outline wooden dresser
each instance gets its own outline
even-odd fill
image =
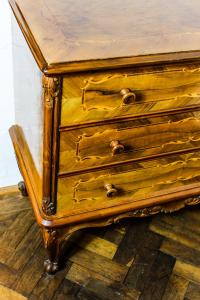
[[[65,242],[73,232],[83,228],[109,225],[127,217],[144,217],[158,213],[175,211],[187,205],[194,205],[200,203],[200,0],[175,0],[143,0],[92,0],[9,0],[15,16],[13,20],[16,125],[11,127],[10,132],[20,170],[24,179],[18,186],[24,195],[29,194],[37,221],[41,228],[49,258],[45,263],[46,272],[53,273],[57,271],[61,263],[59,259]]]

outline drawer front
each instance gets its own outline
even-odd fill
[[[200,147],[200,111],[194,112],[142,119],[116,123],[108,125],[88,127],[66,131],[62,131],[60,135],[60,165],[59,170],[60,174],[65,173],[104,166],[111,164],[116,164],[132,160],[138,160],[160,154]]]
[[[143,199],[147,199],[156,195],[170,194],[173,189],[182,190],[187,186],[200,185],[200,152],[194,152],[192,153],[177,155],[172,155],[168,157],[145,161],[138,163],[133,163],[122,166],[109,168],[96,172],[92,172],[74,176],[63,177],[59,178],[58,183],[57,214],[59,216],[84,213],[100,209],[103,209],[129,203],[137,202]]]
[[[184,66],[170,66],[139,69],[131,69],[106,72],[90,73],[80,75],[69,75],[63,78],[63,90],[61,119],[61,126],[67,126],[98,121],[141,115],[163,111],[198,105],[200,104],[200,68],[195,65],[188,65]]]

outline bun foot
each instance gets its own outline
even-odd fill
[[[24,181],[22,181],[18,183],[18,188],[21,193],[22,196],[27,197],[28,195],[28,194]]]
[[[44,268],[46,273],[51,274],[51,275],[56,273],[59,269],[59,266],[57,262],[51,262],[50,260],[46,260],[44,263]]]

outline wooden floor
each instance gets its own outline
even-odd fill
[[[43,273],[43,262],[46,256],[42,243],[40,231],[34,219],[28,198],[22,198],[15,188],[0,190],[0,223],[0,300],[43,299],[47,300],[54,299],[73,300],[77,299],[88,300],[132,300],[137,299],[144,300],[182,300],[200,300],[200,207],[188,208],[170,215],[160,215],[153,218],[126,220],[117,225],[99,229],[88,229],[74,236],[68,250],[68,254],[65,258],[66,268],[58,273],[54,278]]]

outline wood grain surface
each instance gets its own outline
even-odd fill
[[[105,1],[73,0],[9,0],[15,16],[39,67],[43,73],[43,97],[41,97],[41,73],[33,66],[33,72],[25,68],[32,65],[32,59],[26,61],[27,47],[17,60],[17,92],[23,78],[26,83],[23,92],[16,93],[16,125],[11,127],[10,132],[20,170],[25,180],[20,186],[30,197],[37,221],[42,228],[43,240],[48,257],[44,265],[47,272],[53,275],[61,266],[61,260],[66,241],[74,243],[72,233],[83,228],[106,226],[123,218],[148,216],[164,212],[169,212],[200,203],[200,140],[199,135],[200,123],[200,53],[199,0],[176,1],[144,0]],[[66,265],[70,275],[64,279],[65,273],[61,271],[54,283],[42,275],[40,267],[44,250],[41,246],[38,232],[30,211],[25,208],[15,212],[14,218],[9,213],[7,223],[10,227],[4,233],[5,223],[0,231],[0,250],[6,285],[2,285],[0,272],[0,293],[5,297],[40,299],[67,299],[70,290],[79,295],[77,299],[98,299],[99,295],[106,299],[131,299],[161,299],[185,297],[189,299],[198,293],[199,287],[189,283],[188,276],[198,283],[198,267],[189,265],[188,245],[183,237],[184,252],[179,251],[180,246],[166,241],[162,244],[162,237],[149,231],[148,221],[144,222],[138,230],[133,248],[125,247],[133,238],[133,232],[128,237],[128,241],[119,234],[104,243],[100,250],[95,250],[100,244],[100,240],[96,238],[96,244],[91,242],[91,235],[82,243],[78,244],[78,253],[73,253]],[[80,295],[79,280],[83,280],[85,272],[80,267],[85,267],[96,274]],[[170,236],[169,230],[162,223],[161,229]],[[171,285],[177,287],[177,292],[170,294]],[[141,250],[138,257],[136,244],[138,239]],[[149,274],[149,278],[141,279],[142,274]],[[146,233],[144,239],[139,236],[142,231]],[[156,224],[151,225],[154,231],[158,231]],[[139,267],[143,258],[145,262],[143,268]],[[15,278],[16,270],[21,274]],[[66,289],[65,281],[70,282]],[[117,241],[119,248],[113,245]],[[168,253],[173,253],[177,260]],[[18,37],[15,42],[18,47]],[[171,273],[175,267],[176,273]],[[179,278],[183,275],[185,280]]]
[[[61,187],[61,204],[57,198],[58,207],[62,206],[57,215],[49,216],[45,215],[42,210],[42,192],[41,185],[42,181],[39,178],[30,153],[22,132],[19,127],[13,126],[10,130],[10,132],[16,155],[26,186],[34,211],[37,221],[40,225],[49,228],[66,225],[72,225],[72,229],[78,230],[81,225],[74,227],[74,223],[85,222],[91,220],[108,217],[113,215],[126,213],[128,211],[134,211],[140,209],[144,209],[148,206],[153,206],[166,203],[170,201],[178,201],[191,196],[198,196],[200,193],[200,186],[195,174],[193,174],[193,170],[189,171],[191,177],[187,178],[177,177],[177,180],[184,181],[185,185],[182,184],[177,187],[171,188],[171,184],[175,184],[176,180],[171,182],[166,182],[166,189],[151,193],[137,201],[134,195],[134,199],[126,197],[126,201],[122,200],[123,193],[118,194],[118,189],[116,195],[118,197],[112,199],[112,201],[105,201],[103,208],[100,202],[100,207],[95,207],[91,210],[89,206],[89,210],[79,206],[80,209],[75,209],[75,207],[67,212],[65,208],[68,204],[72,207],[74,205],[72,191],[75,187],[71,186],[75,181],[82,184],[83,180],[100,182],[98,178],[111,178],[115,174],[114,178],[117,177],[122,179],[124,173],[127,180],[129,172],[134,171],[134,175],[138,171],[142,174],[140,169],[147,167],[156,163],[161,162],[160,167],[166,164],[166,168],[172,166],[171,162],[180,163],[183,168],[179,172],[185,174],[185,170],[188,162],[198,160],[198,158],[181,161],[186,157],[191,154],[191,149],[185,149],[175,153],[172,158],[172,153],[156,159],[152,160],[153,157],[146,161],[126,163],[115,167],[100,168],[99,172],[92,172],[84,170],[83,174],[76,175],[68,177],[59,175],[59,184]],[[105,185],[113,185],[113,182],[107,182],[100,186],[101,192],[104,198],[106,193]],[[160,168],[154,168],[155,179],[159,177]],[[103,224],[101,220],[97,220],[95,225],[102,226]],[[173,211],[182,208],[185,204],[171,209]],[[84,223],[82,227],[91,227],[90,223]],[[194,154],[198,156],[199,149],[195,148]],[[69,202],[66,202],[65,193],[69,196]],[[69,185],[69,189],[66,189],[65,179]],[[132,190],[134,183],[129,180]],[[198,170],[198,164],[194,167]],[[145,177],[147,172],[144,169]],[[156,213],[161,212],[160,208]],[[168,177],[168,172],[164,174]],[[180,176],[178,172],[175,176]],[[164,173],[161,173],[161,179]],[[113,186],[114,190],[117,187]],[[93,205],[95,203],[89,202]],[[111,202],[114,206],[110,205]],[[76,208],[78,207],[76,202]]]
[[[101,209],[105,210],[111,207],[116,208],[121,205],[130,204],[138,206],[144,199],[147,207],[154,201],[150,197],[161,195],[177,189],[184,189],[185,186],[193,184],[199,187],[200,170],[199,166],[200,156],[199,152],[185,154],[168,156],[163,158],[126,164],[122,166],[111,167],[97,172],[90,172],[75,176],[63,177],[58,180],[57,217],[61,217],[72,214],[79,214],[85,212],[95,211]],[[111,184],[117,189],[117,194],[109,199],[106,194],[105,184]]]
[[[120,163],[132,160],[138,160],[175,151],[200,147],[200,111],[188,112],[180,114],[168,115],[157,117],[151,117],[137,120],[116,122],[108,125],[84,127],[79,129],[61,131],[60,136],[60,161],[59,174],[65,174],[86,169],[99,167],[107,165]],[[122,153],[113,154],[113,149],[111,145],[111,141],[118,141],[124,148]]]
[[[139,116],[149,113],[167,111],[174,109],[185,107],[196,106],[200,104],[200,71],[199,64],[179,65],[157,67],[122,69],[115,71],[96,72],[76,75],[69,75],[63,78],[63,90],[61,120],[61,126],[67,126],[100,121],[111,119],[120,119],[133,116]],[[126,87],[136,94],[136,100],[129,104],[124,104],[120,91]]]
[[[37,0],[33,1],[29,0],[9,0],[24,34],[39,65],[42,70],[47,73],[64,73],[68,71],[102,68],[113,66],[120,66],[149,62],[153,63],[159,61],[199,58],[200,54],[199,50],[200,36],[199,17],[200,5],[198,0],[175,1],[171,0],[167,1],[153,0],[148,1],[126,0],[122,2],[121,0],[104,0],[100,2],[97,0],[89,1],[91,0],[62,0],[58,1],[54,0]]]

